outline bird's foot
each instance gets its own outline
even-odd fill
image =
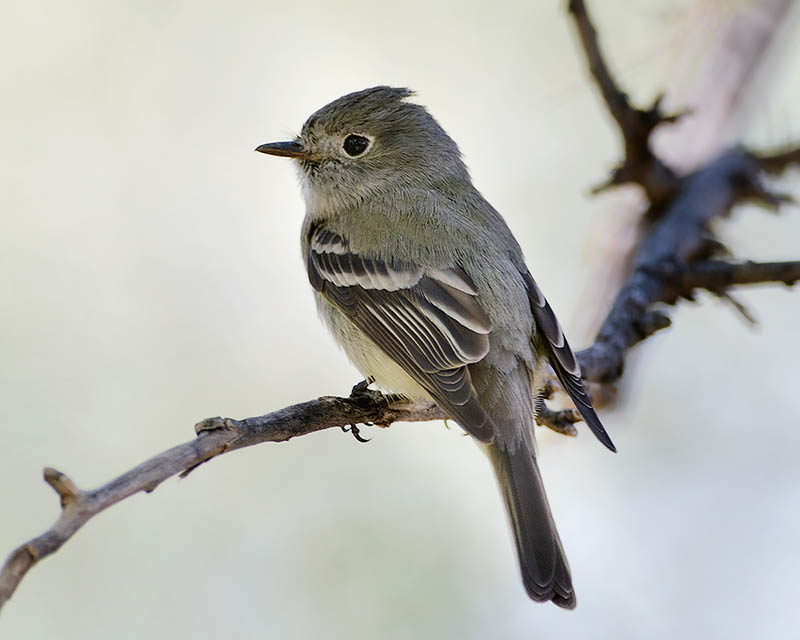
[[[370,377],[353,386],[351,393],[348,399],[353,402],[364,407],[372,407],[376,405],[383,405],[388,407],[395,397],[391,395],[386,395],[377,390],[369,389],[369,385],[373,383],[374,379]]]
[[[351,424],[347,426],[341,426],[342,431],[346,433],[348,432],[352,433],[353,437],[359,442],[364,443],[370,442],[370,438],[365,438],[360,435],[360,430],[356,424]]]
[[[369,390],[369,385],[374,382],[374,378],[370,376],[364,380],[361,381],[352,387],[351,393],[351,397],[362,395]]]
[[[349,400],[361,405],[369,407],[382,406],[387,408],[396,403],[401,403],[407,400],[404,396],[396,394],[385,394],[377,390],[369,389],[369,385],[374,382],[374,378],[370,377],[353,386]],[[352,433],[355,438],[360,442],[366,442],[370,440],[361,437],[357,426],[352,424],[345,427],[341,427],[343,431]],[[388,428],[391,422],[385,422],[377,421],[373,423],[364,423],[368,426],[377,426],[383,428]]]
[[[535,420],[538,425],[545,426],[558,433],[567,436],[576,437],[578,434],[574,424],[583,420],[578,412],[573,409],[554,410],[549,408],[541,397],[536,403]]]
[[[374,382],[374,378],[370,377],[361,381],[352,387],[351,393],[348,399],[359,403],[374,404],[378,402],[382,402],[384,397],[379,391],[369,389],[369,385]],[[365,438],[361,436],[359,427],[355,424],[351,424],[340,427],[344,433],[350,432],[357,441],[363,443],[369,442],[370,438]],[[365,423],[365,426],[372,426],[372,423]]]

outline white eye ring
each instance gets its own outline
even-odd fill
[[[371,137],[356,133],[351,133],[345,137],[342,143],[342,148],[346,155],[353,158],[362,156],[371,148],[373,141]]]

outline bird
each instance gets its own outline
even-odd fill
[[[528,270],[521,248],[502,217],[475,188],[458,147],[425,107],[411,100],[414,93],[406,88],[378,86],[344,95],[312,113],[293,140],[261,144],[255,151],[295,161],[307,210],[301,229],[302,253],[319,314],[358,371],[384,391],[413,401],[433,401],[484,449],[494,469],[506,507],[516,547],[524,587],[531,599],[574,609],[576,599],[569,565],[549,506],[537,460],[533,429],[536,401],[551,368],[596,438],[611,451],[617,451],[598,417],[583,383],[579,364],[550,305]]]

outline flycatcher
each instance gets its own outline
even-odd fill
[[[535,401],[549,364],[596,437],[609,449],[616,450],[594,410],[582,381],[580,368],[552,310],[525,265],[522,251],[501,216],[474,187],[456,144],[423,107],[405,100],[413,93],[407,89],[380,86],[342,96],[311,115],[295,140],[261,145],[256,151],[294,159],[298,167],[307,210],[302,229],[302,251],[320,314],[355,366],[384,390],[416,400],[434,401],[485,448],[496,472],[512,526],[525,588],[532,599],[572,609],[576,603],[569,567],[551,514],[536,459],[533,431]]]

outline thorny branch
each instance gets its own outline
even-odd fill
[[[789,199],[768,190],[762,182],[763,173],[777,174],[800,162],[800,147],[790,147],[774,153],[757,153],[738,148],[725,151],[706,164],[685,175],[679,175],[652,152],[649,137],[659,124],[675,122],[680,114],[663,115],[658,97],[649,109],[636,109],[615,81],[600,50],[596,32],[582,0],[571,0],[569,6],[592,74],[624,139],[625,157],[602,188],[633,182],[643,187],[651,206],[643,218],[646,225],[627,279],[591,346],[577,354],[586,379],[610,389],[623,372],[626,353],[633,345],[670,324],[669,316],[656,304],[675,304],[680,298],[692,299],[694,290],[701,289],[726,297],[731,286],[778,281],[790,286],[800,279],[800,262],[761,263],[720,260],[724,247],[711,233],[709,222],[727,215],[736,204],[751,199],[773,208]],[[149,492],[174,475],[185,475],[201,464],[227,452],[265,442],[279,442],[325,429],[365,423],[387,425],[397,421],[423,421],[446,418],[437,405],[394,405],[391,399],[360,387],[349,398],[323,397],[262,416],[240,420],[213,418],[197,424],[198,437],[155,456],[95,490],[80,490],[65,474],[47,467],[43,478],[60,495],[61,515],[49,530],[12,551],[0,573],[0,607],[8,601],[31,566],[56,551],[90,519],[112,505],[136,493]],[[537,407],[537,422],[564,434],[575,435],[579,416],[573,409],[551,410],[544,402],[554,394],[556,382],[549,382]]]

